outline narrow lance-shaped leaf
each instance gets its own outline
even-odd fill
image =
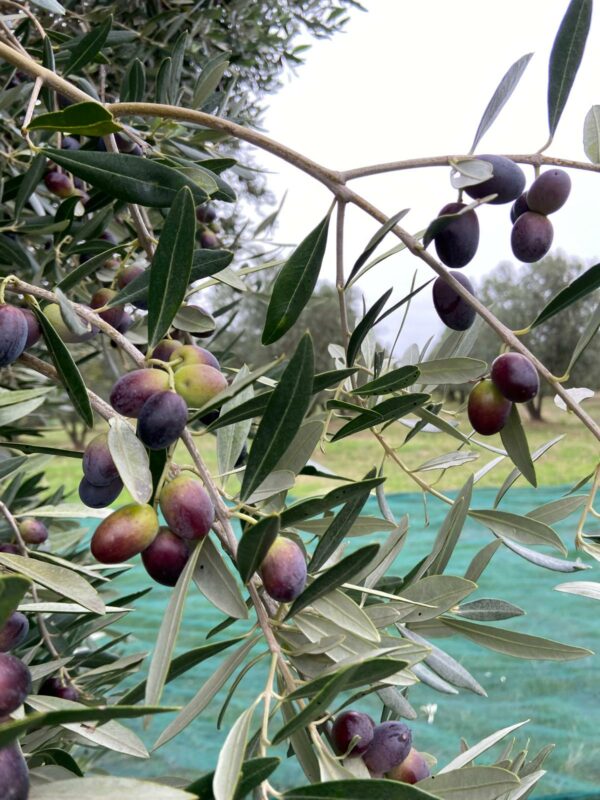
[[[414,384],[419,378],[420,372],[417,366],[408,365],[393,370],[380,376],[353,390],[352,394],[363,396],[381,395],[400,390]]]
[[[159,704],[171,665],[171,660],[181,623],[185,601],[188,589],[203,543],[201,541],[195,548],[179,578],[171,596],[159,629],[153,654],[149,669],[145,692],[145,704],[150,705]]]
[[[19,218],[24,207],[29,198],[42,178],[46,169],[46,160],[43,154],[40,153],[34,158],[19,187],[15,200],[15,219]]]
[[[114,118],[110,111],[99,103],[92,101],[83,101],[69,106],[61,111],[49,112],[33,118],[28,126],[29,130],[44,130],[60,131],[89,136],[102,136],[119,131],[122,127]]]
[[[272,744],[276,745],[286,739],[295,731],[306,726],[312,721],[322,716],[327,710],[328,705],[332,702],[339,693],[351,685],[353,679],[357,674],[361,674],[363,683],[368,679],[366,674],[368,671],[363,663],[358,663],[341,669],[324,679],[322,687],[315,693],[311,701],[294,717],[279,730],[272,739]],[[379,672],[385,677],[391,674],[390,659],[372,659],[373,679],[376,680]],[[396,662],[396,671],[401,668],[401,664]]]
[[[351,367],[360,349],[361,344],[376,321],[379,314],[392,293],[392,287],[374,303],[356,327],[351,336],[348,344],[347,359],[347,366]]]
[[[522,473],[521,469],[517,466],[506,478],[498,492],[494,501],[494,507],[497,506],[502,498]],[[553,446],[558,443],[564,438],[564,434],[551,440],[536,450],[530,457],[532,462],[536,461]],[[511,442],[510,449],[508,443],[503,441],[509,455],[516,465],[517,462],[511,453],[511,447],[514,452],[514,442]],[[525,446],[527,444],[525,438]],[[523,437],[525,436],[523,430]]]
[[[208,659],[233,645],[242,642],[244,637],[239,637],[234,638],[201,646],[188,651],[178,656],[171,661],[168,672],[165,679],[165,683],[169,683],[198,664]],[[146,679],[132,688],[122,697],[120,701],[122,705],[132,705],[138,702],[144,698],[146,687]]]
[[[294,251],[280,272],[274,284],[268,306],[262,340],[262,345],[269,345],[281,338],[294,324],[311,297],[317,282],[326,248],[330,214],[328,214]]]
[[[226,250],[218,250],[198,249],[193,253],[192,266],[189,278],[190,283],[212,276],[224,270],[231,262],[233,258],[233,252]],[[107,306],[111,307],[130,302],[146,299],[148,295],[150,275],[147,269],[129,284],[119,291]]]
[[[129,67],[125,75],[121,88],[121,102],[139,102],[143,101],[145,95],[146,81],[145,70],[143,64],[139,59],[135,59]]]
[[[521,57],[510,67],[501,80],[487,106],[483,114],[474,138],[470,153],[474,152],[480,140],[491,126],[514,91],[520,80],[533,54],[529,53]]]
[[[45,315],[38,306],[34,306],[33,311],[40,325],[45,342],[56,369],[61,382],[73,404],[76,411],[88,427],[93,427],[94,418],[91,405],[83,379],[69,351]]]
[[[135,203],[150,207],[166,208],[171,206],[179,190],[185,186],[189,187],[197,204],[207,201],[207,194],[181,172],[151,159],[119,153],[77,150],[70,151],[47,148],[43,151],[47,157],[57,164],[110,196],[128,203]]]
[[[231,728],[221,749],[218,758],[212,785],[215,800],[234,800],[241,775],[243,760],[248,738],[250,726],[255,706],[253,705],[241,714]]]
[[[285,618],[287,620],[320,597],[325,595],[347,582],[373,560],[379,549],[379,545],[371,544],[356,551],[347,556],[317,577],[293,602]]]
[[[520,472],[534,488],[537,487],[537,479],[534,464],[529,449],[525,432],[523,428],[517,406],[513,403],[508,419],[504,427],[500,433],[503,444],[510,458]]]
[[[0,626],[2,626],[8,618],[17,607],[30,587],[30,581],[20,575],[13,575],[9,574],[0,576]]]
[[[153,348],[168,331],[172,322],[184,299],[186,290],[189,283],[194,249],[196,224],[194,200],[188,187],[184,187],[178,192],[165,221],[150,269],[149,283],[148,316],[149,347]]]
[[[256,525],[247,528],[239,542],[237,553],[237,565],[242,581],[247,583],[261,563],[269,549],[275,540],[280,530],[280,518],[277,514],[261,519]]]
[[[91,31],[85,35],[73,50],[70,58],[63,70],[63,74],[65,77],[71,73],[79,70],[86,65],[91,62],[100,51],[106,42],[109,33],[112,27],[112,16],[109,16],[104,22],[99,25],[93,26]]]
[[[340,509],[319,541],[309,565],[309,571],[314,572],[320,569],[343,541],[355,522],[369,497],[372,486],[368,485],[363,492],[350,500]],[[374,479],[374,470],[366,476],[364,480]],[[378,480],[383,484],[384,477]]]
[[[110,426],[108,434],[108,444],[111,456],[123,481],[136,503],[145,504],[151,499],[153,484],[147,451],[135,434],[129,423],[120,417],[114,416],[110,421]]]
[[[395,396],[383,401],[373,408],[364,411],[337,431],[331,439],[332,442],[340,440],[359,431],[364,430],[391,420],[399,419],[409,413],[417,410],[419,406],[423,405],[431,399],[429,394],[416,393],[407,395]]]
[[[368,779],[355,779],[323,782],[291,789],[285,792],[282,796],[283,800],[440,800],[439,796],[431,794],[415,785],[409,785],[390,780]]]
[[[291,440],[298,431],[309,406],[314,375],[314,357],[312,341],[309,334],[304,334],[292,358],[285,369],[277,386],[273,391],[262,420],[256,432],[248,459],[239,498],[246,500],[268,476],[286,450]]]
[[[533,329],[568,307],[594,291],[600,287],[600,263],[591,267],[573,281],[566,287],[556,294],[542,310],[531,324],[529,328]]]
[[[592,163],[596,164],[600,163],[600,105],[595,105],[590,108],[584,120],[583,139],[583,143],[585,154]]]
[[[560,26],[553,44],[549,65],[548,98],[548,118],[550,135],[553,136],[565,106],[581,62],[590,26],[592,13],[592,0],[571,0]]]
[[[409,209],[404,209],[399,212],[387,220],[377,231],[370,240],[366,247],[353,266],[344,288],[347,289],[357,274],[384,238],[404,216],[408,213]]]
[[[499,653],[525,659],[565,661],[577,659],[594,654],[590,650],[565,644],[555,641],[497,627],[487,626],[464,620],[445,618],[440,618],[445,626],[463,635],[475,643]]]
[[[574,349],[568,366],[566,372],[567,376],[571,372],[575,364],[591,342],[600,327],[600,303],[590,318]]]
[[[174,709],[167,707],[121,706],[117,705],[86,707],[73,703],[71,707],[58,710],[27,714],[23,719],[13,720],[0,724],[0,748],[4,747],[24,734],[29,728],[51,727],[56,725],[95,721],[100,723],[122,718],[135,718],[151,714],[166,713]]]

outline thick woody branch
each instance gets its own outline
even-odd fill
[[[382,224],[388,217],[364,198],[348,189],[344,184],[346,178],[376,173],[367,171],[373,168],[382,173],[391,169],[414,168],[418,166],[447,166],[450,160],[448,156],[395,163],[391,165],[362,168],[360,175],[355,171],[343,173],[330,170],[264,135],[223,119],[201,112],[163,104],[139,103],[117,103],[106,106],[116,116],[147,116],[174,119],[197,124],[229,134],[271,153],[302,170],[327,186],[339,199],[356,205]],[[545,366],[523,345],[521,341],[482,304],[459,284],[440,263],[423,249],[419,242],[400,226],[396,226],[393,231],[412,253],[430,267],[461,295],[488,324],[506,344],[530,359],[540,373],[588,429],[600,442],[600,428],[590,416],[570,396]],[[0,42],[0,56],[36,78],[40,77],[48,85],[75,100],[87,100],[92,99],[79,89],[25,55]],[[598,171],[600,167],[580,162],[555,159],[539,154],[513,157],[517,162],[535,164],[557,164],[574,168]]]

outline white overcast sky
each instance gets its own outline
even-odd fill
[[[323,164],[338,169],[422,156],[467,153],[484,108],[506,69],[526,52],[535,53],[518,87],[479,147],[481,153],[524,153],[537,151],[547,139],[547,80],[549,56],[554,37],[568,4],[567,0],[505,0],[500,4],[477,0],[418,0],[364,0],[368,13],[353,12],[347,30],[328,41],[314,43],[303,66],[270,101],[264,127],[267,134]],[[390,215],[407,206],[412,209],[402,224],[413,233],[423,228],[456,193],[449,184],[449,169],[439,168],[389,174],[353,181],[353,187]],[[280,219],[277,240],[297,244],[325,214],[331,200],[327,190],[292,167],[262,152],[259,160],[271,173],[268,184],[278,197],[288,193]],[[554,247],[591,261],[600,255],[600,174],[572,172],[573,188],[568,204],[551,218],[555,228]],[[582,143],[583,119],[591,106],[600,103],[600,20],[594,16],[584,58],[549,154],[586,161]],[[463,272],[476,281],[503,260],[511,259],[509,205],[484,207],[480,211],[481,238],[478,253]],[[359,285],[370,303],[392,285],[395,299],[405,295],[418,262],[405,252],[381,263]],[[412,307],[403,343],[424,342],[439,325],[427,288]],[[378,225],[360,211],[349,210],[345,260],[350,267]],[[334,280],[333,238],[332,233],[321,276]],[[381,249],[392,247],[397,241],[388,236]],[[528,185],[534,170],[526,167]],[[427,276],[427,267],[420,267],[422,277]]]

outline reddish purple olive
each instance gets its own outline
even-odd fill
[[[539,376],[535,368],[529,359],[518,353],[510,352],[498,356],[491,365],[491,377],[493,382],[505,398],[517,403],[529,402],[538,394],[540,386]]]
[[[143,405],[153,394],[168,390],[169,386],[168,373],[160,369],[138,369],[124,375],[113,386],[110,396],[110,401],[114,409],[124,416],[137,418]]]
[[[204,230],[200,235],[200,244],[202,248],[209,249],[217,249],[219,246],[219,242],[215,234],[208,230]]]
[[[22,612],[14,611],[8,618],[0,629],[0,652],[7,652],[17,647],[24,642],[28,635],[29,631],[29,622],[26,616]]]
[[[166,527],[161,527],[156,537],[149,547],[142,552],[142,561],[149,576],[159,583],[166,586],[175,586],[189,558],[190,553],[189,546],[186,541],[179,537]]]
[[[77,194],[77,191],[71,179],[66,173],[56,170],[52,170],[44,175],[44,183],[50,192],[63,199],[70,197]]]
[[[96,529],[91,539],[91,552],[98,562],[110,564],[123,562],[142,552],[151,544],[159,530],[159,523],[157,515],[152,506],[132,503],[115,511],[103,520]]]
[[[365,713],[349,710],[338,715],[333,724],[331,732],[332,743],[338,755],[346,755],[354,757],[364,755],[372,740],[375,724],[371,717]],[[359,738],[348,753],[350,745],[355,737]]]
[[[35,345],[40,340],[42,333],[40,325],[35,315],[31,309],[27,308],[22,308],[20,309],[26,320],[28,331],[25,346],[25,350]]]
[[[13,713],[25,700],[31,690],[31,675],[28,667],[13,655],[6,653],[0,653],[0,717],[4,717]]]
[[[26,346],[29,330],[27,320],[21,309],[11,305],[5,304],[0,305],[0,367],[5,367],[13,363],[21,354]]]
[[[0,784],[3,792],[2,796],[4,800],[27,800],[29,796],[29,771],[25,760],[17,743],[13,742],[0,748]]]
[[[19,548],[16,544],[8,543],[2,543],[0,546],[0,552],[19,555],[21,552]]]
[[[379,774],[388,772],[401,763],[408,755],[411,749],[412,737],[410,729],[403,723],[395,721],[389,721],[380,724],[375,727],[370,745],[363,756],[364,763],[372,773]]]
[[[98,312],[98,316],[115,329],[122,323],[125,312],[123,306],[115,306]],[[108,304],[116,295],[115,291],[108,288],[102,288],[94,293],[90,302],[90,307],[95,310],[102,308]]]
[[[482,435],[492,435],[498,433],[505,425],[511,412],[512,404],[500,391],[492,381],[487,379],[480,382],[471,390],[468,400],[467,408],[469,420],[476,432]]]
[[[188,473],[182,473],[163,487],[160,496],[160,507],[169,528],[180,537],[190,540],[201,539],[207,535],[214,521],[215,512],[213,504],[207,492],[200,481]]]
[[[34,518],[28,517],[18,523],[19,530],[24,541],[28,544],[33,544],[35,545],[44,543],[48,538],[48,529],[42,521]]]
[[[476,253],[479,241],[479,223],[475,211],[471,210],[461,214],[450,222],[447,226],[434,237],[435,248],[440,261],[449,267],[455,269],[463,267],[471,261]],[[465,203],[449,203],[440,210],[439,216],[455,214],[466,208]]]
[[[157,345],[152,352],[151,357],[166,362],[170,361],[172,355],[175,351],[183,346],[181,342],[173,339],[162,339]]]
[[[386,774],[386,778],[402,782],[411,785],[415,784],[431,775],[431,773],[429,765],[421,753],[412,748],[409,753],[401,763]]]
[[[306,560],[302,549],[292,540],[282,536],[278,536],[268,551],[260,566],[260,574],[266,592],[271,598],[280,602],[291,602],[302,593],[306,584],[307,574]]]
[[[567,202],[571,189],[571,179],[566,171],[558,169],[550,169],[540,174],[532,184],[527,194],[527,203],[530,210],[545,215],[553,213],[560,209]]]
[[[548,253],[551,247],[553,239],[553,225],[547,217],[532,211],[528,211],[519,216],[512,228],[511,237],[511,246],[514,256],[522,262],[527,263],[533,263],[538,261]]]
[[[79,692],[72,684],[64,683],[59,677],[47,677],[42,683],[37,694],[51,696],[75,702],[79,701]]]

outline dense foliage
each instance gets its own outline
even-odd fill
[[[520,165],[499,154],[472,155],[527,67],[528,56],[512,65],[486,109],[469,155],[442,159],[459,194],[418,238],[401,227],[403,211],[390,220],[347,184],[367,170],[338,174],[263,136],[255,128],[261,93],[272,89],[300,31],[326,35],[338,28],[346,3],[333,10],[320,2],[128,3],[126,8],[35,0],[35,15],[19,6],[0,40],[6,86],[0,102],[5,171],[0,207],[0,437],[0,785],[9,799],[140,797],[155,799],[271,797],[382,800],[526,798],[542,778],[551,743],[509,744],[483,764],[474,761],[526,723],[513,720],[493,734],[485,723],[484,680],[445,652],[444,637],[456,636],[511,657],[562,662],[588,657],[591,650],[505,628],[504,621],[524,613],[507,599],[469,599],[500,548],[543,569],[572,574],[588,568],[582,560],[567,560],[567,547],[551,525],[580,511],[575,546],[599,560],[600,547],[585,531],[600,473],[586,474],[567,496],[521,515],[497,507],[520,476],[536,486],[535,463],[557,440],[530,455],[518,408],[535,399],[544,380],[597,440],[600,430],[573,395],[523,343],[522,337],[567,313],[600,285],[598,264],[564,283],[513,332],[476,298],[462,270],[478,251],[478,214],[491,213],[509,226],[508,203],[512,204],[512,245],[516,258],[535,263],[550,249],[553,216],[570,198],[569,176],[546,154],[583,55],[592,1],[571,0],[551,51],[548,102],[550,140],[540,153],[518,159],[537,170],[530,186]],[[276,153],[330,188],[335,200],[289,256],[219,227],[249,174],[236,163],[237,141]],[[159,735],[154,750],[185,732],[227,686],[221,714],[228,733],[216,764],[200,763],[196,780],[143,781],[103,774],[100,756],[106,750],[147,759],[147,745],[119,720],[176,711]],[[413,740],[411,689],[419,681],[434,692],[482,695],[481,740],[442,767]],[[139,593],[120,597],[115,578],[130,567],[172,590],[149,658],[123,650],[123,636],[96,637],[136,610]],[[377,325],[398,307],[409,311],[412,296],[432,291],[432,304],[451,333],[430,350],[410,349],[401,364],[377,343]],[[429,554],[418,559],[411,550],[408,517],[396,518],[386,498],[385,480],[392,470],[404,470],[421,490],[449,507]],[[438,275],[390,304],[391,289],[368,309],[351,300],[364,275],[404,247]],[[365,434],[381,446],[380,462],[351,464],[356,480],[333,475],[312,459],[314,451]],[[218,612],[221,621],[192,648],[174,656],[187,593],[198,589]],[[403,425],[406,439],[446,434],[456,449],[410,471],[389,434]],[[344,213],[348,203],[359,207],[381,224],[349,269],[344,263]],[[188,703],[177,709],[161,706],[165,687],[204,661],[212,672]],[[55,456],[81,460],[79,500],[47,486],[43,471]],[[68,407],[94,435],[74,451],[56,445],[47,431]],[[482,546],[463,576],[452,573],[452,558],[467,517],[482,524]],[[509,459],[514,465],[490,509],[472,506],[473,487],[482,476]],[[488,459],[451,498],[426,478],[479,457]],[[329,289],[316,289],[328,239],[336,238],[336,326]],[[259,673],[262,689],[234,720],[229,703],[249,670]],[[448,387],[470,384],[467,427],[444,404]],[[281,744],[302,768],[305,784],[291,790],[280,783]],[[598,332],[600,315],[595,312],[568,353],[571,369]],[[261,330],[247,326],[253,347],[237,347],[233,315],[255,321],[262,303]],[[293,487],[307,473],[321,482],[316,496],[294,502]],[[493,361],[478,358],[478,339],[486,323],[497,337]],[[599,583],[577,581],[562,585],[562,591],[599,597]],[[222,307],[209,308],[217,283],[234,290],[235,298]],[[303,330],[309,319],[327,343],[316,360],[312,337]],[[366,695],[376,696],[381,718],[374,721],[361,707]],[[597,128],[586,124],[586,152],[598,154]],[[204,453],[215,435],[217,466],[209,471]],[[392,232],[401,242],[383,255],[373,254]],[[364,511],[371,495],[379,505],[377,516]],[[257,344],[279,349],[268,361]],[[257,30],[266,29],[263,48],[256,49]],[[321,298],[328,318],[317,325]],[[79,521],[94,519],[90,537]]]

